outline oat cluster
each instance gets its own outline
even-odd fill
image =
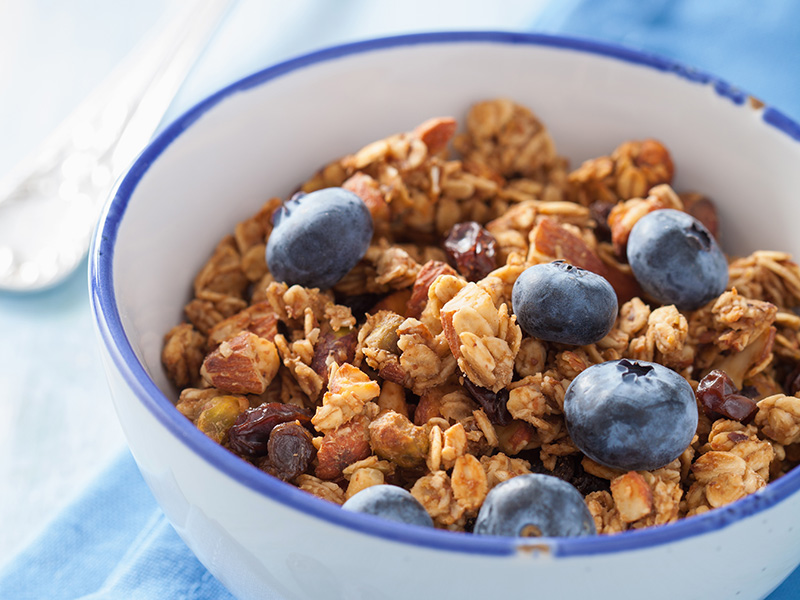
[[[800,269],[784,252],[762,251],[730,260],[728,291],[696,311],[685,312],[645,297],[624,258],[631,227],[645,214],[665,207],[686,211],[719,235],[715,203],[698,193],[673,191],[674,166],[668,150],[656,140],[630,141],[571,170],[542,122],[529,109],[502,98],[473,105],[459,134],[454,118],[434,118],[407,132],[382,139],[323,167],[300,187],[303,192],[339,185],[360,195],[372,214],[376,236],[362,261],[330,290],[308,289],[274,281],[263,258],[273,213],[282,200],[274,197],[218,244],[195,280],[192,298],[185,308],[186,321],[166,334],[162,357],[167,374],[181,392],[176,408],[210,437],[257,466],[315,495],[339,504],[367,486],[391,482],[412,491],[439,527],[468,532],[488,490],[509,478],[529,472],[551,473],[569,481],[582,493],[601,534],[667,523],[727,504],[759,490],[800,461],[800,317],[791,309],[800,304]],[[564,392],[572,379],[589,366],[620,357],[659,362],[683,376],[695,389],[709,373],[721,371],[731,380],[740,403],[753,402],[753,412],[741,421],[708,408],[698,395],[699,427],[691,445],[673,463],[651,472],[618,472],[584,457],[569,438],[563,415]],[[525,335],[516,322],[510,294],[515,280],[526,267],[558,258],[605,276],[618,294],[620,310],[614,328],[598,343],[579,347],[550,343]],[[308,417],[273,428],[269,456],[254,457],[236,449],[259,447],[258,429],[274,427],[269,407],[280,404]],[[485,241],[455,258],[442,243],[455,226],[468,221]],[[278,463],[279,443],[296,450],[309,445],[311,460],[286,466]],[[270,418],[241,423],[258,406]],[[307,439],[298,433],[300,421],[313,432]]]

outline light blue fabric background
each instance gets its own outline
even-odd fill
[[[77,490],[68,506],[27,547],[8,560],[0,573],[0,599],[160,599],[164,598],[223,599],[231,597],[186,548],[163,517],[135,467],[112,420],[91,326],[84,272],[57,289],[30,296],[0,295],[0,336],[15,343],[0,344],[0,408],[12,417],[0,421],[1,471],[22,481],[26,472],[64,482],[49,491]],[[619,43],[669,56],[720,76],[800,120],[800,4],[794,0],[651,0],[549,0],[498,3],[407,1],[402,3],[368,0],[275,2],[242,0],[231,12],[175,100],[167,118],[171,119],[213,90],[267,64],[332,43],[403,32],[442,29],[503,29],[567,34]],[[76,0],[72,3],[30,2],[16,10],[39,19],[50,38],[66,35],[58,23],[79,29],[86,17],[99,27],[108,22],[127,34],[152,22],[161,5],[156,0],[127,5],[128,17],[111,14],[110,3]],[[101,75],[130,40],[104,32],[94,42],[114,50],[99,58],[75,41],[73,60],[93,61],[94,74]],[[0,494],[0,537],[31,517],[17,496]],[[27,107],[51,116],[39,119],[33,137],[46,132],[58,110],[47,111],[52,98],[41,98]],[[770,600],[800,598],[800,570],[770,596]],[[34,481],[27,481],[32,506],[60,506],[66,501],[40,495]],[[0,138],[0,173],[18,153]],[[0,59],[0,92],[3,75],[14,74],[15,63]],[[62,457],[97,465],[93,472],[61,461]],[[64,441],[92,435],[94,442],[67,448]],[[86,411],[88,428],[70,420],[75,411]],[[78,84],[61,100],[64,106],[79,99]],[[5,140],[24,133],[3,124]],[[89,478],[115,454],[116,458],[87,486]],[[0,540],[15,552],[25,540]],[[0,36],[14,28],[0,21]],[[61,56],[64,70],[76,64]],[[107,12],[86,12],[94,4]]]

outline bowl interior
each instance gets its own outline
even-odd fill
[[[146,372],[165,395],[156,402],[174,401],[177,395],[162,370],[160,357],[163,334],[182,319],[182,307],[190,297],[192,280],[219,240],[272,196],[286,197],[319,167],[374,140],[411,128],[429,117],[450,115],[463,124],[469,106],[480,100],[505,96],[532,109],[550,130],[559,152],[570,159],[572,168],[587,158],[607,154],[623,140],[656,137],[670,149],[676,166],[675,190],[704,192],[718,204],[724,248],[728,253],[743,254],[758,249],[784,250],[800,257],[800,241],[793,231],[800,213],[795,195],[800,186],[800,145],[782,130],[764,122],[762,109],[752,108],[744,95],[719,92],[716,85],[658,60],[588,44],[512,34],[439,34],[363,43],[314,54],[268,69],[218,93],[182,117],[148,148],[121,184],[100,232],[113,249],[113,261],[102,263],[97,269],[112,268],[114,295],[124,335],[113,342],[129,345],[142,365],[126,365],[137,374]],[[175,422],[184,418],[174,411]]]

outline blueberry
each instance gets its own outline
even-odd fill
[[[594,521],[579,491],[570,484],[555,476],[540,474],[526,474],[514,477],[494,487],[487,496],[480,510],[474,526],[474,534],[520,537],[568,537],[596,534]]]
[[[266,249],[266,258],[269,269],[275,279],[291,285],[298,284],[305,287],[330,288],[355,266],[364,255],[370,243],[373,232],[372,218],[365,204],[356,194],[341,188],[328,188],[305,194],[297,194],[280,208],[273,217],[274,228],[269,238]]]
[[[560,260],[549,263],[535,265],[526,269],[518,278],[513,286],[512,297],[513,310],[522,329],[530,335],[543,340],[574,345],[584,345],[599,341],[610,331],[616,320],[618,306],[615,291],[605,278]]]
[[[668,464],[676,458],[689,446],[697,428],[698,412],[693,389],[685,379],[673,371],[657,363],[622,359],[593,365],[582,372],[570,383],[565,395],[564,412],[568,432],[575,445],[585,454],[597,462],[612,468],[624,470],[653,470]]]
[[[423,506],[406,490],[397,486],[385,484],[366,487],[354,495],[343,504],[342,508],[355,512],[366,513],[402,523],[433,527],[433,521]]]
[[[696,219],[686,213],[671,209],[661,209],[645,215],[634,226],[627,242],[627,257],[635,277],[645,292],[663,304],[673,304],[684,311],[697,309],[724,292],[728,282],[728,267],[726,258],[711,233]]]

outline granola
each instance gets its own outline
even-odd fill
[[[194,280],[183,323],[166,333],[161,357],[166,374],[179,391],[177,409],[209,437],[235,453],[229,434],[250,412],[268,403],[291,404],[308,417],[307,433],[299,421],[290,424],[308,438],[311,459],[302,474],[282,475],[302,490],[339,504],[367,487],[388,483],[408,489],[441,528],[468,532],[490,489],[511,478],[533,472],[551,473],[572,482],[580,490],[601,535],[664,524],[711,510],[752,494],[800,463],[800,317],[792,310],[800,304],[800,268],[786,253],[759,250],[746,257],[730,257],[728,290],[696,311],[683,311],[645,296],[627,264],[625,248],[634,224],[648,213],[666,208],[689,212],[717,236],[720,224],[713,201],[697,192],[672,189],[675,165],[667,147],[653,139],[623,141],[616,149],[570,170],[544,123],[530,110],[505,98],[476,103],[466,116],[464,132],[450,116],[429,119],[411,131],[386,137],[331,162],[300,184],[301,194],[337,185],[353,192],[366,204],[374,224],[374,236],[360,262],[328,291],[275,281],[264,258],[274,213],[284,201],[273,197],[217,244]],[[563,416],[564,396],[571,381],[590,365],[622,358],[656,361],[681,374],[695,389],[709,372],[720,371],[730,380],[740,405],[753,410],[740,420],[708,409],[698,394],[699,426],[692,442],[674,462],[653,471],[619,471],[585,457],[570,439]],[[517,326],[512,299],[513,284],[527,267],[559,258],[607,278],[620,298],[616,324],[603,339],[587,346],[569,346],[529,337]],[[276,472],[269,458],[239,455],[271,474]]]

